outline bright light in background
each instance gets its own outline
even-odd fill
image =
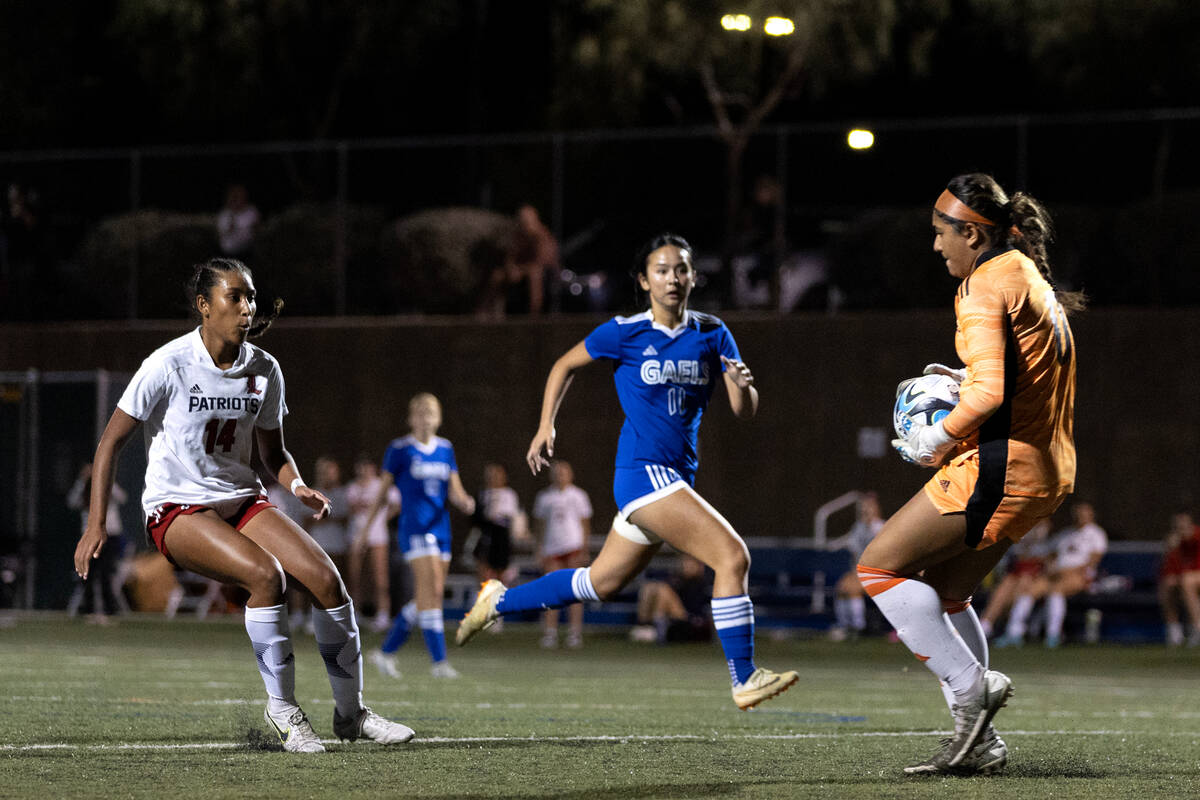
[[[726,30],[735,31],[748,31],[751,25],[751,18],[745,14],[727,14],[722,17],[721,22],[722,27]]]
[[[850,148],[857,150],[863,150],[871,148],[874,143],[874,135],[871,131],[863,129],[854,129],[848,132],[847,139],[847,143]]]
[[[792,20],[784,17],[768,17],[764,24],[764,31],[767,35],[776,36],[784,36],[794,34],[795,27]]]

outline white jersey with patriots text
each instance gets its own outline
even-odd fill
[[[254,428],[279,429],[287,412],[283,377],[277,361],[259,347],[245,342],[232,368],[219,370],[205,347],[198,328],[160,347],[146,358],[118,402],[119,409],[142,422],[148,464],[142,503],[147,516],[164,503],[206,505],[264,494],[263,486],[250,464]]]

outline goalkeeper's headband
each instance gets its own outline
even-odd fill
[[[996,227],[997,223],[983,216],[970,208],[947,189],[942,192],[935,204],[935,210],[945,216],[958,221],[976,223]]]

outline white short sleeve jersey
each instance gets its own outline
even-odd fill
[[[364,482],[356,481],[349,485],[347,495],[352,514],[351,521],[351,535],[356,535],[366,522],[366,516],[379,493],[383,477],[373,477]],[[388,545],[389,539],[388,510],[380,510],[367,533],[367,544],[371,546]],[[387,501],[390,506],[398,508],[402,502],[399,490],[393,485],[388,490]]]
[[[581,520],[589,518],[594,514],[587,494],[577,486],[571,485],[561,489],[553,486],[542,490],[535,497],[533,516],[545,523],[541,554],[546,557],[561,555],[585,548],[587,544]]]
[[[1063,531],[1056,547],[1056,568],[1061,569],[1075,568],[1087,565],[1095,553],[1104,554],[1107,549],[1107,537],[1105,531],[1094,523],[1089,523],[1084,526]]]
[[[204,346],[198,329],[167,343],[146,358],[118,402],[119,409],[142,422],[148,463],[142,505],[148,517],[162,503],[205,505],[264,493],[263,485],[250,465],[254,428],[279,429],[287,412],[283,376],[276,359],[252,344],[244,344],[232,368],[219,370]]]

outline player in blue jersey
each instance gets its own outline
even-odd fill
[[[600,358],[612,363],[618,396],[626,416],[619,440],[613,492],[619,510],[600,554],[589,568],[559,570],[511,590],[498,581],[488,581],[456,632],[459,646],[504,614],[611,597],[644,569],[665,541],[714,569],[713,618],[730,669],[734,702],[744,710],[787,689],[799,679],[795,671],[779,673],[755,667],[753,656],[754,616],[746,585],[750,557],[743,541],[725,519],[692,488],[698,463],[697,436],[700,420],[718,382],[723,384],[735,415],[744,419],[754,416],[759,398],[749,368],[742,362],[732,335],[720,318],[686,310],[695,279],[691,248],[682,237],[665,233],[645,244],[635,263],[637,284],[650,296],[650,309],[636,316],[615,318],[601,325],[556,361],[547,380],[538,430],[530,445],[526,459],[535,475],[554,455],[554,419],[575,371]]]
[[[393,655],[405,641],[414,622],[418,622],[433,663],[431,672],[434,677],[453,678],[459,675],[446,659],[442,602],[446,575],[451,557],[451,534],[447,501],[466,514],[474,514],[475,501],[465,490],[460,479],[452,445],[449,441],[436,435],[442,420],[441,404],[433,394],[423,393],[415,396],[409,403],[410,434],[391,442],[384,457],[381,487],[363,526],[366,531],[386,503],[388,488],[394,483],[401,493],[401,507],[398,525],[399,546],[413,573],[415,597],[397,615],[380,649],[373,654],[373,660],[384,674],[400,677]]]

